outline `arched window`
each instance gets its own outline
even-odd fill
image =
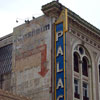
[[[90,54],[89,56],[89,53],[85,47],[81,45],[77,45],[74,49],[73,56],[74,74],[73,73],[74,77],[74,98],[80,99],[82,97],[84,98],[81,100],[89,100],[89,99],[92,95],[93,94],[89,92],[93,90],[91,88],[92,84],[92,81],[90,80],[91,78],[92,67],[88,67],[91,66],[92,66]],[[99,66],[99,77],[100,75],[100,64]]]
[[[87,58],[85,57],[83,57],[82,64],[82,73],[83,75],[88,77],[88,65]]]
[[[79,72],[79,57],[77,53],[74,53],[74,71]]]

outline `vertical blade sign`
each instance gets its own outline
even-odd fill
[[[66,98],[67,96],[67,93],[65,97],[65,94],[66,90],[65,92],[66,85],[65,84],[67,80],[65,80],[66,70],[65,71],[66,67],[66,62],[65,64],[66,56],[66,48],[65,43],[66,45],[65,41],[66,37],[65,36],[67,31],[68,31],[67,16],[67,9],[66,9],[62,11],[61,14],[55,24],[55,100],[63,100],[68,99]]]
[[[63,23],[59,23],[61,24],[57,24],[56,27],[56,100],[64,100],[64,54],[63,39]]]

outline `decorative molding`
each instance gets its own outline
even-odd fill
[[[93,39],[95,38],[95,39],[99,44],[100,42],[100,36],[98,32],[98,35],[95,31],[91,30],[90,29],[79,22],[70,17],[68,17],[69,25],[69,27],[72,27],[76,29],[80,32],[82,32],[89,36]],[[79,35],[79,34],[78,33],[78,35]],[[83,38],[84,38],[84,37],[83,36]]]
[[[91,33],[92,31],[93,35],[94,35],[98,36],[100,40],[100,30],[94,26],[90,24],[90,23],[83,19],[78,15],[72,11],[68,9],[68,15],[69,19],[71,19],[74,23],[75,21],[77,25],[78,23],[80,27],[81,24],[81,28],[82,28],[90,32]]]
[[[96,41],[91,38],[91,35],[90,37],[85,35],[82,31],[81,33],[78,29],[75,29],[71,27],[69,27],[69,32],[80,39],[84,42],[87,43],[96,48],[99,50],[100,50],[100,44],[96,42]]]

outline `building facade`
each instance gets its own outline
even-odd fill
[[[55,1],[42,6],[42,10],[44,15],[34,19],[30,21],[26,21],[26,23],[15,28],[14,27],[14,32],[0,39],[0,88],[11,92],[17,94],[29,97],[33,100],[100,100],[100,91],[99,87],[100,83],[100,30],[95,27],[87,22],[76,14],[61,4]]]
[[[32,100],[28,97],[20,96],[15,94],[9,93],[11,92],[5,91],[0,89],[0,100]]]

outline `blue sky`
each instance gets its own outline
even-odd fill
[[[41,10],[41,6],[50,2],[54,0],[0,0],[0,37],[1,37],[8,34],[13,32],[13,28],[23,23],[24,23],[25,18],[26,19],[32,19],[32,15],[33,16],[37,17],[43,14]],[[67,7],[74,12],[87,21],[95,26],[100,29],[100,0],[59,0],[59,2],[63,4],[63,5]],[[16,23],[16,19],[20,20],[19,21],[19,23]]]

